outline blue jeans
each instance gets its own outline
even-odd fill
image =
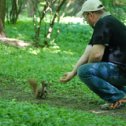
[[[124,97],[126,92],[126,88],[123,86],[126,86],[126,73],[120,70],[117,65],[109,62],[100,62],[98,63],[91,63],[85,64],[83,65],[78,68],[77,73],[79,77],[82,81],[83,82],[94,92],[99,96],[106,101],[110,103],[112,103]]]

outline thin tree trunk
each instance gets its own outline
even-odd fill
[[[18,17],[21,12],[23,4],[24,1],[20,0],[21,1],[16,0],[12,0],[12,7],[10,13],[10,22],[14,24],[17,22]]]
[[[45,17],[46,11],[49,5],[48,2],[47,2],[44,7],[42,11],[41,13],[40,11],[40,19],[38,23],[37,25],[36,23],[35,30],[35,34],[34,39],[35,37],[35,43],[37,47],[38,45],[39,39],[41,27],[41,23],[44,17]],[[34,22],[35,22],[35,21],[34,20]]]
[[[35,13],[37,6],[37,5],[39,2],[39,0],[27,0],[27,4],[28,8],[27,6],[28,11],[28,15],[29,17],[33,17]]]
[[[5,10],[6,6],[5,8],[6,4],[6,0],[0,0],[0,36],[5,36],[4,32],[4,28],[5,14]]]
[[[58,7],[57,6],[56,13],[55,12],[54,16],[50,24],[50,26],[46,35],[44,43],[47,47],[48,45],[48,40],[50,39],[53,29],[56,18],[58,15],[62,7],[66,1],[67,0],[62,0],[62,1]]]

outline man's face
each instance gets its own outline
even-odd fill
[[[94,26],[94,22],[92,21],[94,21],[94,17],[92,12],[84,12],[83,15],[84,18],[88,24],[92,27]]]

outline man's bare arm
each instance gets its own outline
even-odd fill
[[[63,83],[70,81],[77,73],[77,71],[78,67],[82,65],[83,64],[87,63],[88,61],[89,55],[92,48],[92,46],[90,45],[88,45],[85,50],[81,57],[80,58],[77,62],[72,71],[66,73],[60,78],[60,82],[65,82]]]
[[[92,49],[90,53],[89,60],[88,58],[88,63],[99,62],[102,60],[104,54],[105,48],[105,46],[100,44],[96,44],[98,45],[93,45]]]
[[[92,49],[92,45],[87,45],[87,46],[84,52],[80,58],[77,62],[72,71],[76,74],[78,67],[82,65],[83,64],[84,64],[88,63],[89,57]]]

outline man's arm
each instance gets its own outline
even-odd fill
[[[88,63],[99,62],[102,60],[104,53],[105,49],[105,45],[97,44],[95,45],[93,45],[92,49],[89,56]]]
[[[92,45],[88,45],[85,50],[81,57],[80,58],[77,62],[72,71],[68,72],[63,75],[64,76],[60,78],[60,82],[67,82],[71,80],[77,73],[77,71],[78,67],[82,65],[83,64],[87,63],[89,58],[90,53],[92,49]]]
[[[87,45],[87,46],[84,52],[80,58],[77,62],[72,71],[74,71],[72,72],[76,75],[78,67],[82,65],[83,64],[88,63],[89,57],[92,49],[92,45]]]

